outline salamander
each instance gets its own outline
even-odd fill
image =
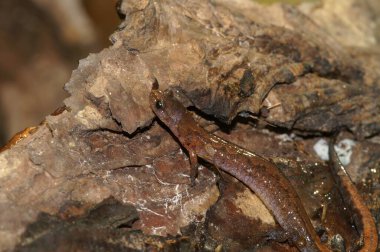
[[[230,174],[242,182],[254,192],[272,212],[278,222],[285,231],[292,243],[296,245],[300,251],[310,252],[317,251],[329,251],[325,245],[321,242],[313,227],[309,218],[295,190],[287,179],[274,163],[260,156],[238,146],[224,140],[213,134],[207,132],[196,123],[191,114],[174,96],[172,90],[168,90],[164,92],[158,90],[158,85],[154,85],[150,95],[150,102],[152,110],[156,115],[171,131],[177,138],[184,148],[188,151],[191,168],[191,177],[194,178],[196,173],[198,162],[197,158],[199,157],[211,163]]]
[[[360,233],[362,238],[363,245],[359,251],[366,252],[375,252],[377,248],[378,236],[375,222],[370,212],[352,181],[349,175],[346,171],[344,167],[341,163],[334,149],[335,136],[331,142],[330,140],[329,149],[329,156],[331,172],[346,206],[350,209],[351,217],[356,227]]]
[[[0,145],[0,153],[8,149],[9,149],[15,145],[19,142],[35,132],[36,132],[38,127],[36,127],[32,126],[34,127],[29,127],[25,129],[24,130],[17,133],[11,138],[7,144],[2,147]]]

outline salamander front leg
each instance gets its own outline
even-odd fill
[[[269,240],[275,241],[281,243],[285,242],[287,240],[291,237],[289,233],[283,230],[279,229],[273,229],[275,230],[271,230],[267,235],[266,238],[269,242]]]
[[[198,172],[199,165],[198,160],[198,158],[195,152],[189,151],[190,169],[191,169],[190,172],[191,186],[194,186],[195,184],[195,180],[197,176]]]

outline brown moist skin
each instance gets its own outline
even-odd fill
[[[377,248],[378,238],[375,222],[369,210],[365,204],[363,200],[346,171],[339,159],[334,149],[334,142],[336,141],[331,141],[329,147],[330,165],[334,179],[340,191],[342,197],[347,207],[349,207],[352,214],[352,218],[356,227],[361,234],[362,238],[364,244],[359,251],[364,252],[375,252]]]
[[[173,92],[169,91],[161,92],[154,86],[150,96],[151,107],[154,112],[163,123],[170,128],[172,132],[178,139],[183,146],[189,153],[190,161],[192,168],[191,177],[195,178],[197,163],[197,156],[213,164],[223,170],[229,173],[242,182],[258,195],[263,202],[272,212],[278,222],[289,236],[292,242],[297,246],[300,251],[310,252],[317,251],[330,251],[326,246],[322,244],[314,229],[308,216],[296,192],[289,181],[277,167],[271,162],[266,159],[235,145],[207,132],[202,128],[198,126],[190,113],[186,109],[174,96]]]
[[[0,145],[0,152],[4,151],[11,148],[12,147],[22,140],[35,132],[37,132],[36,131],[38,127],[31,127],[24,129],[24,130],[17,133],[12,137],[6,145],[2,147]]]

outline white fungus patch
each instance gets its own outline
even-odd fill
[[[335,152],[336,152],[341,162],[344,166],[349,164],[351,160],[352,150],[352,148],[356,145],[355,141],[346,138],[339,142],[338,144],[334,145]],[[328,143],[325,139],[321,139],[317,141],[317,142],[313,147],[313,148],[315,152],[321,159],[325,161],[329,160],[329,156],[328,154],[329,148]]]
[[[291,135],[287,134],[284,134],[276,135],[275,138],[278,139],[283,142],[290,142],[294,141],[294,140],[296,136],[294,133],[289,134]]]
[[[343,140],[338,143],[338,144],[334,146],[334,148],[340,160],[343,165],[347,165],[351,162],[352,148],[355,146],[356,142],[350,139],[343,139]]]
[[[328,144],[326,140],[325,139],[321,139],[317,141],[313,147],[313,148],[315,152],[321,159],[325,161],[329,160],[328,150],[329,150]]]

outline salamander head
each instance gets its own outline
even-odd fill
[[[177,136],[177,128],[178,124],[185,115],[187,111],[185,107],[175,98],[172,91],[170,90],[165,91],[161,91],[157,89],[156,90],[154,86],[150,94],[150,104],[153,111],[156,115],[165,125],[169,127],[172,132]]]

